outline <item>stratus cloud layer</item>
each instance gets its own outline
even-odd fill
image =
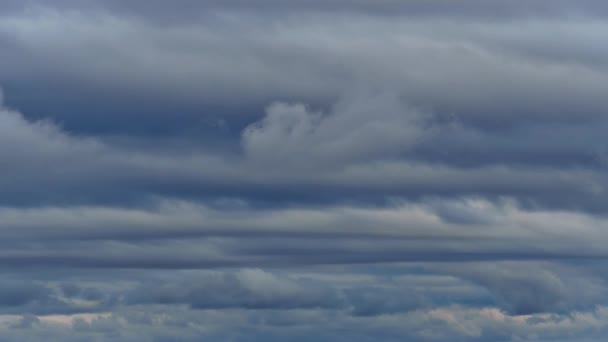
[[[8,166],[1,171],[4,191],[0,198],[5,203],[36,203],[140,201],[150,196],[243,197],[256,201],[313,201],[327,199],[341,201],[359,197],[380,198],[387,196],[413,197],[443,195],[513,196],[540,206],[579,207],[593,211],[603,211],[602,203],[606,198],[606,175],[600,162],[562,168],[534,164],[506,163],[493,160],[476,166],[451,164],[449,160],[419,160],[418,155],[425,152],[423,145],[431,149],[441,147],[445,135],[484,142],[482,133],[470,131],[457,124],[432,122],[432,116],[423,114],[401,103],[392,95],[367,95],[353,102],[339,102],[331,112],[325,114],[312,112],[299,104],[273,104],[264,118],[244,129],[241,140],[242,153],[221,153],[217,151],[198,151],[190,149],[169,151],[118,145],[99,139],[66,134],[50,121],[29,121],[17,112],[4,109],[0,114],[3,125],[3,146],[0,153]],[[531,145],[530,149],[544,149],[548,147]],[[546,155],[560,152],[547,150]],[[35,191],[41,187],[49,191]]]
[[[6,1],[0,4],[0,79],[6,98],[0,102],[0,248],[0,340],[198,341],[202,340],[291,341],[498,341],[600,341],[607,332],[608,280],[604,274],[608,255],[606,109],[606,6],[598,1],[378,1],[255,1],[183,1],[178,4],[159,1]]]

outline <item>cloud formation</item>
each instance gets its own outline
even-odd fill
[[[7,1],[0,3],[0,228],[0,339],[4,341],[184,341],[217,340],[254,341],[599,341],[607,334],[608,299],[605,269],[608,256],[606,106],[604,90],[608,85],[604,36],[608,8],[602,1],[502,1],[458,0],[200,1]]]
[[[352,94],[334,105],[330,114],[313,112],[304,105],[298,104],[275,103],[268,107],[263,119],[245,128],[242,135],[243,148],[248,157],[267,166],[276,163],[289,164],[295,162],[299,169],[307,164],[318,167],[324,164],[336,164],[341,165],[357,162],[394,157],[408,150],[420,140],[430,133],[424,122],[424,115],[402,103],[397,94],[386,93],[374,94]]]

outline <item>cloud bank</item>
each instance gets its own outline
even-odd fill
[[[4,341],[197,341],[204,340],[276,341],[601,341],[608,331],[608,299],[605,269],[608,256],[606,106],[604,90],[608,84],[603,32],[607,30],[607,7],[601,1],[346,1],[102,1],[5,1],[0,4],[0,242],[0,338]]]

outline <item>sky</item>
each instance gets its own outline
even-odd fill
[[[597,0],[173,0],[0,0],[0,341],[115,341],[119,342],[268,341],[477,341],[604,341],[608,331],[608,132],[608,2]]]

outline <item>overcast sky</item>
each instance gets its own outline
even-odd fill
[[[608,2],[595,0],[123,0],[0,0],[0,341],[50,341],[186,342],[203,341],[451,341],[604,341],[608,333],[608,15]]]

